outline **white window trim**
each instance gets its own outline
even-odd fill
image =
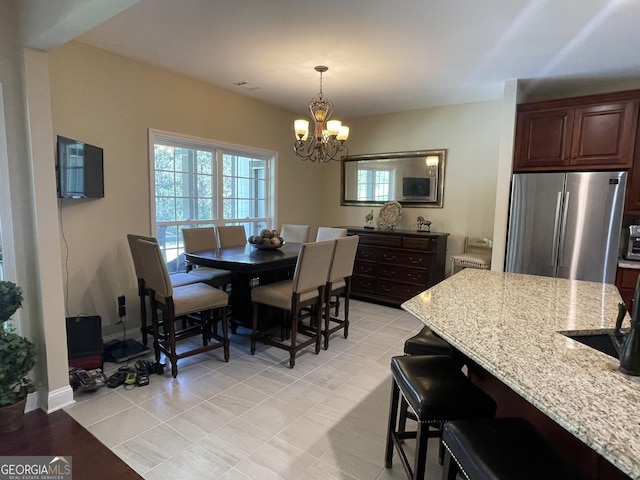
[[[148,159],[150,195],[149,199],[150,215],[150,232],[157,232],[155,213],[155,181],[153,181],[155,173],[154,166],[154,145],[163,141],[180,144],[186,148],[197,148],[209,149],[214,148],[230,150],[259,155],[266,157],[270,157],[274,160],[267,163],[270,170],[268,178],[266,197],[268,201],[268,210],[271,214],[266,216],[273,219],[274,225],[278,225],[277,210],[277,180],[278,155],[277,151],[256,148],[205,138],[186,135],[154,129],[148,129]],[[212,221],[216,225],[224,223],[224,218],[219,218]],[[219,190],[221,189],[222,178],[218,178]],[[270,224],[267,228],[278,228]]]

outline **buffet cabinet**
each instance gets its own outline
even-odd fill
[[[447,234],[396,230],[376,230],[352,227],[346,227],[349,235],[359,235],[359,241],[352,278],[351,297],[383,304],[397,306],[444,279]]]

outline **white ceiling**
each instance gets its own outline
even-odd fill
[[[515,79],[574,78],[582,81],[595,79],[640,77],[640,1],[630,0],[223,0],[141,0],[136,4],[77,38],[77,41],[178,72],[304,115],[307,104],[319,92],[319,75],[314,70],[314,65],[329,65],[323,84],[324,95],[335,104],[334,118],[342,118],[501,98],[505,81]],[[232,84],[242,80],[262,87],[250,92]]]

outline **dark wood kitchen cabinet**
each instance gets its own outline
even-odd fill
[[[640,215],[640,135],[638,135],[636,139],[636,144],[633,165],[628,173],[625,202],[624,213],[627,215]]]
[[[349,235],[356,235],[360,237],[354,268],[351,293],[353,297],[377,303],[398,306],[405,301],[444,279],[446,247],[448,234],[397,230],[389,231],[375,230],[353,227],[346,227]]]
[[[616,275],[616,285],[625,304],[630,313],[632,310],[632,302],[638,277],[640,273],[640,269],[618,267]]]
[[[524,104],[518,106],[514,152],[514,172],[625,169],[632,167],[635,148],[640,100],[640,90]]]

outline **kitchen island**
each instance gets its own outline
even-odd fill
[[[529,275],[466,269],[401,304],[402,308],[411,313],[483,369],[632,479],[640,479],[640,377],[627,376],[618,371],[618,360],[574,340],[558,332],[577,331],[584,333],[614,327],[618,312],[619,294],[613,285]],[[623,325],[629,327],[628,316]]]

